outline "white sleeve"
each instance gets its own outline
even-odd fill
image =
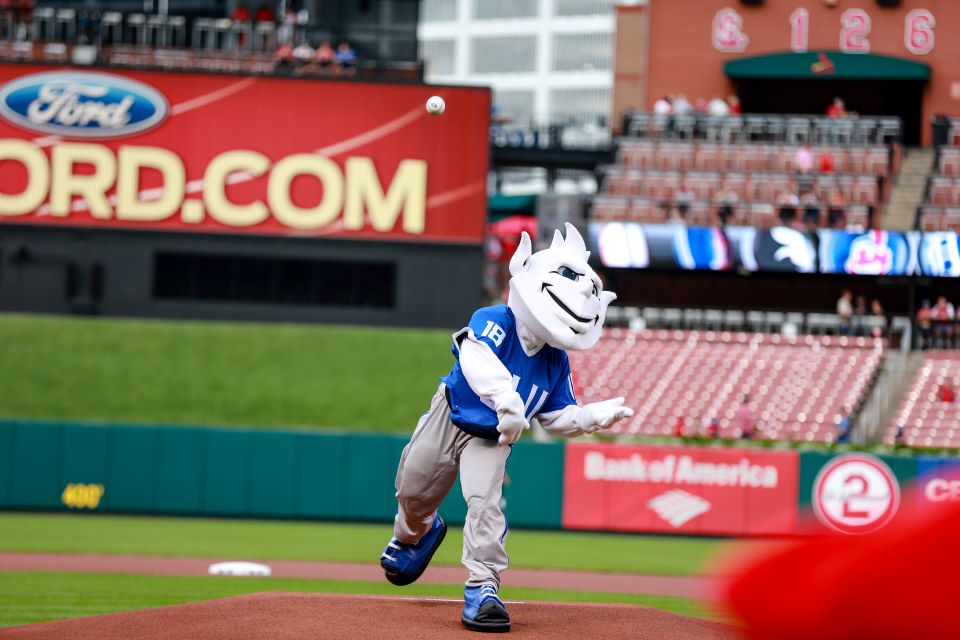
[[[539,414],[537,419],[544,430],[551,434],[566,437],[575,437],[586,433],[586,430],[580,426],[581,407],[574,405],[569,405],[560,410]]]
[[[512,376],[505,366],[487,344],[477,340],[472,330],[466,329],[454,337],[459,346],[461,369],[468,384],[479,397],[492,403],[497,414],[510,413],[521,417],[525,414],[522,398],[514,391]]]

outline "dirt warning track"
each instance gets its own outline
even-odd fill
[[[277,592],[263,593],[187,604],[13,627],[0,628],[0,640],[182,640],[186,638],[201,640],[435,640],[455,638],[479,639],[485,636],[464,629],[459,620],[462,601],[371,596],[323,595]],[[633,605],[521,602],[508,602],[513,628],[507,638],[548,638],[552,640],[582,640],[586,638],[649,640],[732,640],[741,637],[735,627]]]

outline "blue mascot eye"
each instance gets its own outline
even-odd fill
[[[576,272],[569,268],[564,266],[563,266],[558,269],[557,273],[562,277],[575,281],[578,280],[579,276]]]

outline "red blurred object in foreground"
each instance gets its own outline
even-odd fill
[[[952,639],[960,637],[960,613],[957,600],[960,583],[960,554],[956,549],[960,536],[960,502],[949,502],[933,508],[908,505],[892,523],[876,532],[858,536],[840,534],[794,543],[751,563],[725,586],[726,605],[748,626],[748,637],[757,640],[891,639],[895,638]]]

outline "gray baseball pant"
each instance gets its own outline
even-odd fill
[[[451,422],[443,384],[441,384],[431,403],[430,411],[421,418],[413,435],[402,454],[395,483],[399,508],[395,519],[394,536],[402,543],[416,543],[430,529],[439,506],[453,485],[459,469],[463,493],[468,509],[465,525],[462,562],[469,572],[468,587],[491,582],[499,588],[500,573],[508,567],[508,558],[504,545],[507,527],[500,505],[506,462],[512,447],[499,445],[497,441],[474,437],[464,432]]]

